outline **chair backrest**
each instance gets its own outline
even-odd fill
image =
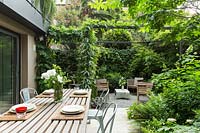
[[[104,130],[102,133],[105,133],[108,128],[109,132],[110,133],[112,133],[112,130],[115,117],[117,110],[117,104],[113,103],[109,103],[104,111],[103,116],[103,120],[105,121],[105,125]],[[109,113],[111,110],[111,113],[107,114],[109,110]],[[110,126],[110,131],[109,129]]]
[[[134,85],[134,79],[127,79],[127,86],[132,85]]]
[[[26,102],[37,95],[38,95],[37,91],[33,88],[24,88],[20,90],[20,95],[24,103],[25,102]]]
[[[147,95],[148,91],[148,90],[152,89],[153,85],[153,83],[143,82],[139,82],[137,85],[137,102],[138,104],[140,100],[139,97],[141,95]]]
[[[145,84],[138,84],[137,87],[137,93],[139,94],[143,94],[143,95],[147,94],[148,86]]]
[[[103,105],[104,104],[108,103],[109,95],[109,89],[105,90],[103,90],[100,95],[100,96],[95,98],[96,106],[97,104],[96,109],[98,108],[101,108]]]
[[[142,82],[144,79],[143,77],[135,77],[134,80],[134,85],[137,85],[138,82]]]
[[[109,89],[109,82],[108,84],[107,79],[97,79],[96,82],[96,86],[98,91],[100,91]]]

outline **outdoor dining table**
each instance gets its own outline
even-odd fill
[[[74,89],[64,89],[63,94],[63,101],[59,103],[55,103],[53,98],[39,98],[35,97],[28,101],[28,103],[32,103],[36,104],[39,109],[39,110],[26,120],[22,121],[0,121],[0,132],[2,133],[6,133],[10,132],[13,133],[22,132],[35,133],[33,132],[41,133],[45,132],[48,133],[52,132],[59,133],[61,132],[66,133],[70,132],[71,133],[84,133],[86,132],[87,122],[87,116],[89,108],[90,101],[91,95],[91,90],[88,90],[88,96],[86,97],[71,97],[73,90]],[[56,120],[52,119],[54,116],[56,112],[60,111],[61,108],[65,105],[83,105],[85,108],[83,119],[79,119],[61,120]]]

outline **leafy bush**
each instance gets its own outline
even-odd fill
[[[158,96],[151,94],[147,103],[143,104],[138,104],[134,103],[133,105],[129,107],[128,114],[128,118],[131,119],[151,119],[155,118],[159,120],[163,119],[165,120],[174,113],[169,109],[166,103],[166,99],[163,96],[159,94]]]
[[[43,81],[42,79],[41,81],[41,75],[42,73],[48,71],[46,70],[51,69],[53,63],[54,65],[56,61],[55,58],[56,60],[56,55],[54,51],[50,49],[46,44],[45,46],[45,42],[41,41],[42,42],[38,42],[36,46],[37,52],[37,60],[36,58],[37,63],[36,68],[36,75],[37,75],[36,79],[37,85],[37,89],[38,93],[40,93],[44,91],[45,89],[45,85]]]
[[[111,72],[107,74],[106,75],[106,79],[108,80],[109,84],[109,86],[110,92],[114,92],[114,89],[119,88],[119,87],[118,83],[120,78],[121,78],[121,74],[116,72]]]
[[[129,118],[141,119],[148,119],[152,125],[154,117],[158,121],[164,120],[165,122],[167,118],[175,118],[178,124],[185,124],[186,120],[195,118],[195,110],[200,108],[200,71],[199,73],[200,65],[200,60],[197,60],[197,57],[187,54],[183,55],[181,60],[176,63],[177,68],[160,74],[153,77],[155,82],[155,86],[157,86],[157,89],[153,91],[157,92],[163,92],[156,95],[151,95],[149,101],[146,103],[137,105],[135,104],[129,108],[128,114]],[[196,128],[192,129],[184,126],[184,130],[181,129],[182,126],[176,126],[172,128],[164,127],[159,131],[165,131],[169,132],[178,130],[184,131],[198,131]],[[152,128],[146,126],[144,128],[155,130]],[[155,125],[156,129],[158,127]]]
[[[162,58],[156,53],[152,50],[147,47],[140,45],[135,45],[137,44],[133,45],[133,48],[136,52],[133,59],[132,60],[129,66],[129,76],[137,77],[138,76],[143,77],[147,79],[149,79],[152,75],[152,73],[160,73],[162,69],[164,66],[164,62]]]
[[[121,49],[125,49],[130,48],[131,44],[130,41],[132,41],[132,37],[130,32],[128,30],[116,29],[112,29],[114,30],[109,30],[103,34],[103,40],[108,41],[124,42],[122,43],[105,43],[104,46],[108,48]]]

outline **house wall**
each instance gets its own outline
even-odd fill
[[[35,37],[35,33],[31,30],[27,28],[19,23],[10,18],[0,13],[0,26],[14,32],[18,33],[20,36],[20,43],[21,49],[20,49],[21,69],[21,79],[20,88],[29,87],[35,88],[36,87],[35,80],[35,76],[36,54],[35,46],[36,44],[34,39]]]

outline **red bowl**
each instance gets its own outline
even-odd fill
[[[23,106],[25,107],[19,107],[15,109],[16,111],[16,113],[23,113],[27,111],[27,107]]]

